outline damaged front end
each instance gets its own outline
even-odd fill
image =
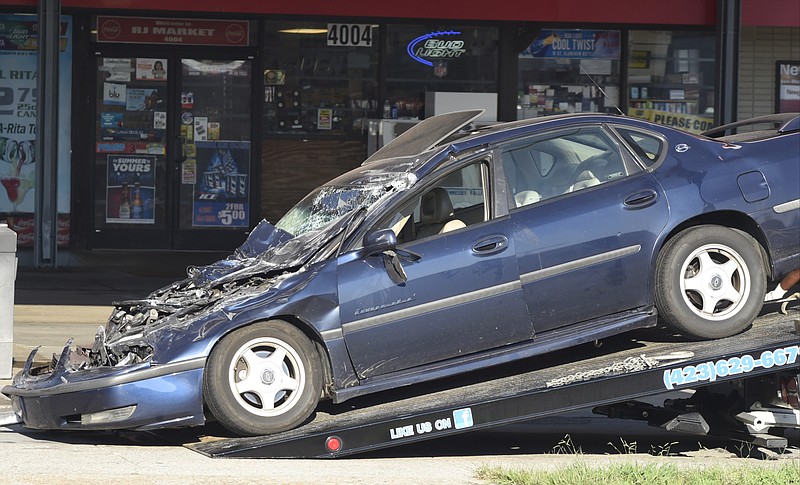
[[[408,163],[393,173],[370,167],[361,169],[348,184],[321,186],[296,206],[275,227],[264,220],[254,228],[245,242],[229,257],[206,266],[189,268],[187,277],[153,292],[144,299],[116,302],[106,325],[99,328],[90,346],[73,346],[73,340],[68,341],[61,353],[44,363],[36,362],[38,349],[32,351],[22,370],[2,392],[11,397],[15,411],[27,427],[45,429],[147,429],[204,424],[202,378],[206,358],[216,339],[228,328],[248,323],[235,320],[240,310],[254,304],[267,309],[301,291],[317,271],[309,269],[337,254],[341,245],[388,196],[410,187],[416,180]],[[269,311],[264,311],[260,318],[268,318]]]

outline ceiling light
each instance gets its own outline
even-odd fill
[[[326,34],[328,29],[318,28],[295,28],[293,29],[285,29],[279,30],[280,33],[301,34]]]

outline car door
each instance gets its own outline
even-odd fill
[[[568,325],[643,307],[652,303],[650,274],[656,241],[667,222],[669,209],[662,189],[653,176],[644,171],[608,131],[598,124],[543,134],[504,150],[502,157],[517,208],[510,210],[523,290],[537,335]],[[525,190],[536,193],[536,197],[518,195]]]
[[[385,267],[385,256],[381,254],[343,263],[338,267],[338,286],[343,336],[359,378],[367,378],[462,356],[527,340],[533,336],[532,327],[520,288],[511,222],[508,216],[492,218],[486,186],[490,169],[485,161],[479,161],[429,184],[415,196],[399,204],[398,216],[385,223],[385,228],[394,226],[399,238],[398,253],[411,252],[419,257],[399,258],[408,279],[401,283],[394,281]],[[432,233],[424,214],[427,192],[446,192],[454,208],[454,218]],[[455,226],[454,230],[444,229],[446,225]]]

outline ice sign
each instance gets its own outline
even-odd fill
[[[471,408],[462,408],[464,409],[454,410],[453,413],[454,423],[456,429],[461,429],[471,427],[473,426],[473,419],[472,415]]]

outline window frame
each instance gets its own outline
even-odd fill
[[[425,193],[447,177],[473,164],[481,164],[481,182],[483,186],[484,221],[467,225],[466,228],[490,222],[497,218],[495,207],[497,202],[494,198],[495,188],[491,185],[493,178],[493,161],[490,153],[483,152],[476,154],[471,154],[455,162],[447,162],[429,173],[424,179],[424,183],[419,183],[390,204],[377,218],[376,222],[368,225],[369,229],[365,233],[373,232],[377,230],[390,228],[389,223],[391,219],[397,213],[415,199],[421,198]],[[425,240],[429,240],[440,235],[436,235],[397,243],[399,247]],[[363,235],[359,235],[350,250],[361,248]]]
[[[619,139],[622,146],[624,146],[629,153],[640,167],[645,171],[649,172],[657,168],[665,159],[669,150],[669,144],[667,139],[663,134],[653,131],[622,124],[611,124],[609,127]],[[636,142],[626,136],[622,131],[636,133],[656,139],[661,142],[660,151],[657,157],[653,160],[639,152],[639,150],[644,151]]]

